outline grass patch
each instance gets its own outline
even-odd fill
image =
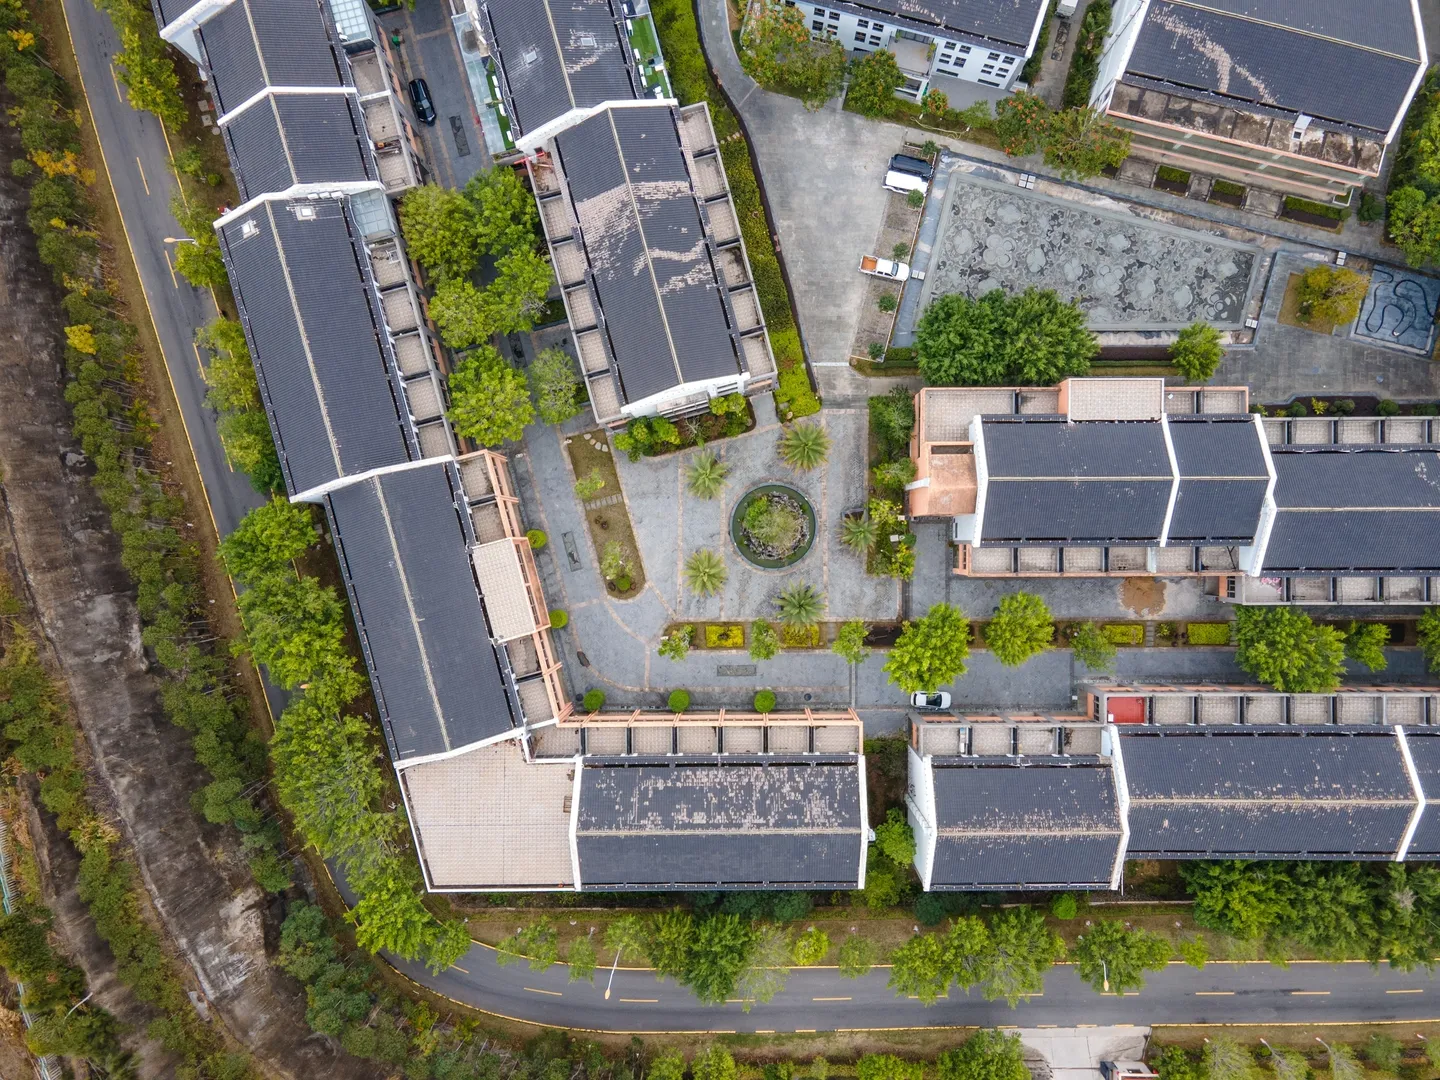
[[[1283,205],[1286,211],[1306,214],[1328,219],[1337,223],[1342,222],[1349,216],[1349,208],[1305,199],[1295,196],[1285,196]]]
[[[1301,320],[1299,313],[1300,304],[1299,293],[1302,274],[1297,272],[1289,274],[1278,320],[1282,323],[1320,334],[1329,335],[1334,331],[1335,323],[1317,317],[1307,322]]]
[[[1187,640],[1190,645],[1209,646],[1228,646],[1231,642],[1231,624],[1227,622],[1217,623],[1192,623],[1187,624],[1185,628]]]
[[[626,505],[623,500],[619,503],[586,512],[585,517],[598,565],[607,544],[614,542],[619,544],[630,571],[630,588],[622,591],[611,585],[607,586],[609,593],[621,599],[633,597],[643,589],[646,579],[643,564]],[[566,449],[576,476],[587,476],[596,470],[605,481],[604,493],[611,494],[621,493],[621,485],[613,454],[602,451],[578,434],[566,439]],[[589,433],[601,442],[605,442],[605,433],[598,429]]]
[[[745,641],[744,625],[739,623],[731,623],[721,624],[711,623],[704,626],[703,642],[705,648],[714,649],[734,649],[743,648]]]
[[[1246,193],[1246,188],[1242,185],[1223,179],[1216,179],[1212,184],[1212,194],[1236,197],[1243,197]]]
[[[820,646],[821,634],[821,628],[818,624],[802,625],[782,625],[779,629],[779,634],[782,646],[786,648],[814,648]]]
[[[1162,165],[1157,168],[1156,175],[1158,179],[1177,184],[1188,185],[1191,179],[1191,173],[1181,169],[1166,165]]]
[[[1116,646],[1137,646],[1142,644],[1144,640],[1144,625],[1134,623],[1106,623],[1101,625],[1101,630],[1106,639]]]

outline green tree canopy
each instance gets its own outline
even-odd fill
[[[891,808],[887,813],[886,820],[875,828],[877,849],[899,867],[909,867],[913,864],[916,852],[916,845],[912,829],[906,819],[905,812],[898,808]]]
[[[1369,285],[1368,277],[1348,268],[1323,263],[1312,267],[1301,274],[1297,292],[1300,320],[1345,324],[1355,321]]]
[[[1018,1001],[1043,992],[1045,974],[1065,953],[1064,943],[1058,935],[1048,929],[1042,913],[1028,905],[1004,910],[992,920],[989,930],[994,951],[981,989],[987,1000],[1004,999],[1013,1007]]]
[[[231,576],[243,584],[250,584],[267,574],[286,569],[291,562],[316,542],[318,538],[310,507],[304,504],[295,504],[276,496],[269,502],[248,512],[237,527],[220,544],[220,553]]]
[[[534,414],[524,376],[503,360],[495,349],[487,345],[477,349],[465,357],[449,375],[451,407],[447,414],[457,434],[474,440],[484,446],[496,446],[508,440],[519,440]]]
[[[792,946],[789,932],[783,927],[770,923],[764,923],[755,928],[746,964],[736,980],[736,992],[743,1001],[742,1010],[748,1012],[755,1003],[767,1004],[784,988],[789,977],[792,958]]]
[[[1023,1049],[1019,1035],[992,1029],[984,1029],[976,1032],[956,1049],[940,1053],[937,1062],[938,1080],[1028,1080],[1030,1074],[1024,1060]]]
[[[1336,627],[1315,625],[1307,613],[1291,606],[1269,608],[1242,606],[1237,609],[1235,633],[1237,664],[1260,681],[1285,693],[1326,693],[1337,687],[1344,670],[1345,638]]]
[[[942,603],[932,606],[925,616],[918,620],[906,623],[884,666],[890,681],[907,693],[922,691],[929,692],[960,677],[966,670],[965,662],[969,654],[969,624],[961,610],[949,604]]]
[[[249,583],[249,588],[239,594],[239,607],[246,632],[246,641],[257,662],[268,668],[271,679],[283,689],[291,689],[315,675],[345,662],[347,651],[344,640],[344,608],[332,589],[313,578],[295,578],[293,574],[269,573]]]
[[[502,255],[511,252],[536,249],[539,245],[538,224],[538,210],[535,201],[514,167],[496,166],[488,171],[478,173],[467,182],[463,196],[471,208],[474,240],[478,254]]]
[[[852,62],[850,66],[850,81],[845,104],[863,115],[874,117],[886,115],[891,110],[895,92],[905,81],[894,54],[885,49],[878,49]]]
[[[1095,622],[1086,622],[1071,628],[1069,642],[1076,658],[1093,671],[1113,671],[1116,655],[1116,647]]]
[[[1013,667],[1021,665],[1032,656],[1049,647],[1054,631],[1052,616],[1041,598],[1033,594],[1021,592],[1004,596],[993,618],[985,627],[985,642],[1002,665]]]
[[[580,413],[583,407],[577,402],[581,381],[574,361],[562,348],[547,348],[536,355],[528,370],[528,377],[537,412],[542,421],[548,424],[558,424]]]
[[[1078,975],[1099,992],[1111,992],[1118,995],[1143,988],[1145,972],[1163,970],[1170,958],[1172,950],[1169,941],[1161,936],[1142,929],[1128,929],[1121,920],[1103,919],[1087,928],[1071,953]]]
[[[1345,632],[1345,654],[1347,658],[1362,664],[1372,671],[1383,670],[1389,665],[1383,650],[1390,637],[1389,625],[1382,623],[1368,623],[1362,624],[1352,621]]]
[[[862,620],[851,620],[842,624],[837,631],[835,640],[831,650],[849,664],[860,664],[869,656],[870,650],[865,643],[870,627]]]
[[[924,1069],[922,1063],[906,1061],[894,1055],[870,1053],[863,1056],[857,1061],[856,1072],[857,1080],[923,1080]]]
[[[681,981],[690,988],[698,1000],[706,1004],[721,1004],[734,995],[738,979],[748,966],[756,935],[745,921],[734,915],[717,914],[697,921],[686,955]]]
[[[1212,377],[1224,355],[1224,350],[1220,343],[1220,333],[1215,327],[1203,322],[1196,322],[1182,329],[1170,349],[1170,358],[1176,369],[1189,381],[1202,382]]]
[[[1440,672],[1440,607],[1430,607],[1422,613],[1417,624],[1417,640],[1427,663],[1428,670],[1433,673]]]
[[[448,277],[440,280],[429,303],[429,314],[434,321],[443,342],[451,348],[462,349],[487,342],[495,331],[484,292],[466,278]]]
[[[891,957],[891,973],[888,984],[898,996],[914,997],[927,1007],[932,1004],[947,992],[951,978],[944,940],[940,934],[925,933],[916,935],[894,950]]]
[[[501,256],[496,263],[496,279],[483,292],[483,308],[490,332],[507,333],[530,329],[544,309],[545,299],[553,281],[553,274],[548,259],[532,248],[519,248]]]
[[[749,8],[741,35],[740,61],[745,72],[766,88],[800,97],[808,109],[818,109],[839,92],[843,80],[846,62],[844,48],[834,39],[819,40],[812,37],[805,14],[797,7],[767,0]]]
[[[1064,177],[1085,178],[1098,175],[1106,168],[1116,167],[1127,157],[1130,144],[1130,133],[1105,120],[1103,114],[1087,106],[1053,113],[1046,117],[1043,129],[1044,157],[1045,163],[1059,169]]]
[[[463,278],[475,268],[481,254],[475,207],[461,192],[430,183],[408,190],[401,202],[399,212],[402,234],[409,252],[426,271],[437,278]]]
[[[1052,290],[1028,289],[1014,297],[997,288],[975,300],[958,293],[940,296],[927,307],[917,327],[916,342],[920,371],[930,385],[1051,385],[1064,378],[1086,374],[1099,347],[1086,325],[1086,318],[1076,305],[1062,302]]]
[[[1418,266],[1440,259],[1440,194],[1428,195],[1417,186],[1407,185],[1392,191],[1388,197],[1387,231],[1390,239],[1400,247],[1410,265]]]

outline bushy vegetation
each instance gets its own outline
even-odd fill
[[[1111,24],[1112,12],[1110,0],[1090,0],[1081,20],[1062,97],[1062,106],[1067,109],[1085,107],[1088,103],[1098,74],[1100,57]]]
[[[971,385],[983,386],[1052,385],[1067,377],[1087,374],[1099,347],[1077,305],[1063,302],[1054,291],[1029,288],[1014,297],[997,288],[974,300],[959,293],[943,295],[932,301],[919,320],[916,337],[920,370],[928,384],[940,386]]]
[[[906,622],[904,629],[888,657],[884,669],[892,682],[905,692],[932,691],[955,680],[964,674],[969,653],[970,627],[961,610],[951,605],[943,603],[932,606],[925,616],[913,622]]]
[[[1210,378],[1223,358],[1224,351],[1220,341],[1220,333],[1215,327],[1203,322],[1196,322],[1182,329],[1170,349],[1170,358],[1177,371],[1189,381],[1202,382]]]
[[[1032,656],[1048,648],[1054,635],[1054,626],[1052,616],[1041,598],[1033,594],[1018,592],[1003,597],[993,618],[985,627],[985,643],[1002,665],[1013,667],[1021,665]]]
[[[1387,236],[1403,250],[1411,265],[1420,265],[1440,258],[1440,106],[1440,72],[1431,71],[1412,102],[1397,142],[1397,151],[1390,177],[1387,201]]]
[[[212,351],[211,363],[203,369],[208,389],[205,404],[218,412],[217,428],[227,459],[234,468],[248,475],[256,491],[281,494],[285,489],[284,479],[267,417],[262,407],[257,378],[242,326],[238,321],[221,317],[197,334],[197,344]],[[72,344],[86,344],[75,332],[82,327],[73,327],[69,336]]]
[[[749,8],[741,34],[739,54],[741,65],[748,74],[766,88],[799,97],[809,110],[817,110],[840,91],[846,67],[845,51],[838,41],[812,38],[804,13],[799,8],[769,0]]]
[[[1046,927],[1043,914],[1027,905],[1003,910],[988,921],[970,914],[956,918],[947,931],[917,935],[893,953],[890,986],[899,994],[914,996],[928,1007],[946,993],[952,985],[966,991],[977,987],[986,1000],[1002,999],[1013,1005],[1043,991],[1043,980],[1050,967],[1066,953],[1061,938]]]
[[[1237,664],[1259,680],[1285,693],[1326,693],[1336,688],[1344,671],[1345,635],[1336,627],[1315,625],[1308,613],[1291,606],[1269,608],[1239,606],[1234,633]]]

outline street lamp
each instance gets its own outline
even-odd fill
[[[1108,993],[1110,990],[1110,984],[1108,978],[1108,966],[1106,961],[1102,960],[1103,988],[1103,993]]]
[[[186,242],[199,244],[197,239],[189,237],[165,237],[162,242],[169,243],[184,243]]]
[[[609,1000],[615,972],[622,953],[624,949],[617,949],[615,958],[605,991],[604,996],[604,1000]]]

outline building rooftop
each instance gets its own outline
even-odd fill
[[[868,13],[884,12],[905,23],[936,29],[945,28],[979,39],[1013,46],[1021,52],[1027,50],[1041,12],[1046,8],[1046,0],[846,0],[842,5]]]
[[[402,766],[407,760],[448,753],[512,730],[514,714],[502,659],[492,644],[485,612],[467,552],[473,540],[459,477],[452,462],[444,460],[346,485],[326,496],[325,504],[391,755]]]
[[[483,18],[511,121],[518,134],[528,134],[574,109],[592,108],[608,101],[637,99],[629,45],[623,21],[608,0],[507,0],[482,4]]]
[[[367,258],[348,209],[342,199],[307,199],[295,202],[264,202],[217,230],[289,492],[295,495],[350,475],[419,457],[419,451],[385,341],[382,318],[374,308]]]
[[[281,192],[296,184],[358,182],[376,179],[369,151],[370,143],[356,97],[351,93],[340,91],[332,93],[271,93],[237,112],[228,114],[222,128],[242,202],[266,192]]]
[[[312,87],[338,88],[346,84],[342,72],[344,61],[331,40],[332,25],[320,0],[234,0],[207,19],[196,32],[204,53],[211,89],[222,116],[266,88]]]
[[[1180,479],[1168,533],[1171,542],[1229,540],[1250,542],[1256,533],[1270,481],[1262,427],[1249,417],[1170,417],[1168,427]]]
[[[625,400],[632,403],[687,382],[739,376],[741,369],[729,312],[680,140],[675,111],[664,104],[651,107],[606,110],[562,133],[555,142],[580,228],[608,347],[614,360]]]
[[[1349,0],[1153,0],[1128,60],[1127,73],[1159,80],[1179,92],[1194,91],[1242,106],[1259,105],[1383,134],[1393,126],[1408,99],[1411,85],[1421,65],[1419,29],[1411,0],[1379,0],[1365,5]]]
[[[1308,450],[1294,445],[1271,448],[1276,474],[1276,518],[1264,556],[1264,569],[1277,572],[1311,572],[1429,570],[1440,568],[1440,451],[1427,447],[1322,445]]]
[[[1003,888],[1074,886],[1107,889],[1122,851],[1123,833],[1114,776],[1108,764],[1096,759],[1017,757],[982,762],[964,758],[932,758],[937,837],[930,889],[960,886]]]
[[[1426,805],[1407,851],[1407,857],[1440,858],[1440,808],[1434,804],[1440,799],[1440,731],[1409,728],[1405,731],[1406,744],[1421,788],[1426,798]]]
[[[1129,794],[1130,857],[1391,858],[1398,851],[1417,803],[1396,735],[1390,729],[1296,728],[1124,728],[1119,736]]]
[[[576,836],[581,879],[586,889],[681,887],[854,888],[867,847],[859,757],[713,755],[693,758],[587,758],[581,773]]]

